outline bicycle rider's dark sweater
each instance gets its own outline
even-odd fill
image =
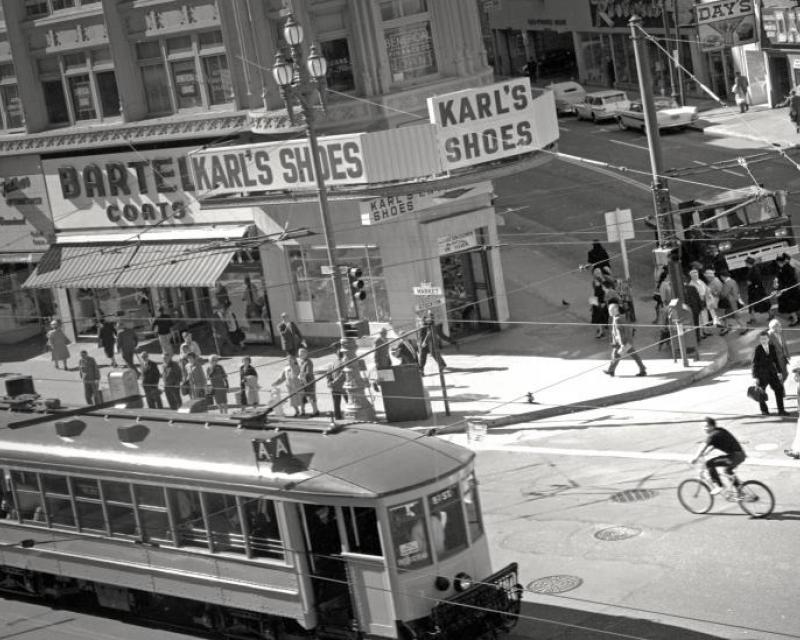
[[[720,427],[716,427],[708,433],[706,444],[711,446],[729,455],[740,452],[744,455],[744,451],[737,439],[727,430]]]

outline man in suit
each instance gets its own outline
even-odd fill
[[[162,375],[156,363],[150,360],[148,352],[142,350],[139,355],[142,362],[142,382],[146,401],[149,408],[163,408],[159,386]]]
[[[785,393],[780,374],[780,365],[777,352],[774,345],[770,343],[769,331],[762,331],[759,335],[759,343],[756,347],[754,352],[751,371],[754,382],[765,391],[768,385],[775,393],[778,414],[782,416],[788,415],[785,410],[783,401]],[[768,407],[764,399],[759,404],[762,415],[769,415]]]
[[[620,360],[624,357],[629,356],[635,361],[639,368],[638,377],[643,377],[647,375],[646,369],[640,357],[636,351],[633,341],[634,329],[631,325],[620,323],[621,317],[619,304],[615,303],[608,304],[608,310],[611,320],[612,351],[610,366],[603,372],[613,377]]]

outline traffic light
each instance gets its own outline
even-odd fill
[[[354,302],[363,301],[366,297],[366,291],[364,291],[365,284],[362,278],[363,273],[361,268],[357,267],[350,267],[347,272],[351,295],[354,301]]]

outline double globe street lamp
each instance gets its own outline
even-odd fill
[[[345,416],[349,419],[370,421],[375,419],[375,412],[364,392],[365,382],[356,369],[357,345],[354,337],[347,335],[345,328],[345,310],[340,286],[341,282],[340,269],[335,260],[336,246],[330,228],[330,219],[326,185],[321,163],[315,121],[318,111],[314,104],[314,95],[319,96],[320,110],[324,112],[326,105],[326,84],[327,62],[313,43],[310,47],[309,54],[304,64],[304,54],[301,46],[303,41],[303,28],[295,19],[293,14],[289,12],[282,33],[291,50],[291,60],[287,60],[282,51],[276,51],[272,74],[281,91],[290,122],[295,125],[294,102],[299,103],[309,144],[317,188],[320,217],[329,267],[339,329],[341,348],[346,353],[345,378],[344,389],[347,395],[344,411]]]

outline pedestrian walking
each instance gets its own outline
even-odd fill
[[[151,360],[148,352],[141,350],[139,354],[142,364],[142,383],[145,397],[148,407],[154,409],[159,409],[163,408],[159,386],[162,375],[156,363]]]
[[[785,393],[780,374],[780,366],[776,349],[770,342],[768,331],[762,331],[759,335],[759,343],[755,348],[753,356],[751,372],[755,384],[766,392],[766,386],[770,387],[775,395],[778,412],[781,416],[787,415],[784,408],[784,397]],[[762,415],[769,415],[768,407],[765,400],[760,400],[759,404]]]
[[[734,95],[735,101],[740,109],[740,113],[746,113],[749,109],[749,82],[746,76],[737,71],[735,75],[734,83],[730,90]]]
[[[258,404],[258,377],[255,368],[252,366],[250,357],[243,357],[239,371],[240,381],[239,403],[243,406]]]
[[[170,309],[170,315],[172,320],[171,333],[173,348],[173,353],[178,353],[178,350],[182,341],[183,332],[187,329],[187,325],[179,308],[177,305],[172,305]]]
[[[188,331],[184,331],[182,335],[183,341],[179,347],[179,352],[181,359],[185,364],[186,358],[190,352],[192,353],[197,357],[198,361],[201,357],[201,353],[199,344],[193,340],[192,334]]]
[[[175,361],[174,357],[171,354],[164,357],[164,363],[162,371],[162,376],[164,384],[164,392],[170,409],[176,410],[181,406],[182,402],[180,390],[181,383],[184,377],[184,374],[179,363]]]
[[[152,320],[151,329],[156,332],[162,352],[164,356],[173,352],[172,339],[172,332],[173,322],[172,318],[168,315],[163,307],[158,307],[158,316]]]
[[[308,402],[312,410],[311,417],[318,416],[319,412],[317,405],[316,390],[316,385],[313,361],[311,359],[306,348],[298,348],[299,383],[302,388],[301,413],[305,413],[305,403]]]
[[[298,349],[306,344],[301,331],[293,321],[289,319],[287,313],[281,313],[281,321],[278,326],[278,330],[281,343],[281,348],[287,356],[297,357]]]
[[[187,362],[185,370],[185,382],[188,388],[188,394],[191,399],[200,399],[205,398],[207,391],[207,379],[199,360],[195,353],[189,352],[186,358]]]
[[[609,255],[598,239],[594,239],[592,245],[587,255],[587,263],[586,267],[593,272],[594,268],[599,268],[602,270],[606,266],[610,270],[611,268]]]
[[[216,307],[213,314],[209,319],[209,322],[211,327],[212,335],[217,353],[221,355],[226,355],[233,352],[234,346],[230,341],[228,328],[224,316],[224,310],[220,307]]]
[[[333,411],[334,419],[343,419],[341,407],[342,401],[347,399],[347,394],[345,390],[345,386],[346,376],[344,367],[345,363],[345,352],[341,350],[337,352],[337,359],[328,368],[327,376],[326,376],[328,387],[331,393],[333,404]]]
[[[58,320],[53,320],[50,324],[50,329],[46,335],[46,348],[50,351],[52,360],[56,369],[59,369],[59,362],[63,362],[63,368],[68,371],[68,360],[70,356],[68,346],[71,342],[64,333]]]
[[[81,350],[78,365],[79,374],[83,385],[86,403],[88,405],[98,405],[102,403],[102,398],[99,390],[100,376],[99,368],[96,361],[93,357],[89,356],[87,350]]]
[[[244,348],[243,344],[245,337],[245,335],[239,324],[236,316],[229,306],[221,309],[221,317],[225,323],[229,341],[237,351],[242,351]]]
[[[300,370],[296,358],[289,356],[287,359],[287,363],[282,372],[280,377],[271,384],[274,388],[284,383],[288,401],[294,412],[293,415],[298,417],[302,412],[302,400],[301,387],[299,377]]]
[[[425,365],[429,354],[436,360],[440,370],[446,368],[446,363],[441,354],[441,343],[444,341],[458,347],[458,343],[445,334],[441,325],[436,323],[434,315],[432,310],[429,309],[425,312],[419,332],[419,365],[420,371],[424,374]]]
[[[796,274],[790,262],[788,255],[786,253],[778,255],[775,261],[777,266],[778,294],[778,311],[782,314],[789,315],[789,327],[797,326],[800,322],[798,318],[798,310],[800,310],[800,290],[798,290],[798,282]]]
[[[99,323],[98,334],[98,347],[102,348],[112,367],[116,367],[117,363],[115,357],[115,350],[117,335],[114,325],[105,318],[102,318]]]
[[[229,385],[227,374],[224,369],[219,363],[219,356],[215,354],[210,356],[206,372],[209,387],[208,391],[221,413],[227,413]]]
[[[138,377],[139,373],[138,368],[134,361],[135,352],[139,342],[138,337],[134,329],[130,327],[123,327],[117,334],[117,349],[126,365],[134,371]]]
[[[720,335],[724,335],[734,328],[738,328],[741,335],[747,334],[748,328],[740,321],[740,310],[743,305],[740,296],[738,283],[731,277],[729,272],[724,271],[719,274],[722,284],[722,288],[720,292],[718,305],[725,313],[724,319],[725,323],[725,328],[720,331]]]
[[[599,267],[595,267],[592,272],[592,294],[589,299],[590,304],[591,324],[596,327],[595,338],[602,339],[606,334],[606,329],[608,322],[608,314],[603,285],[603,276],[602,271]]]
[[[767,333],[768,333],[770,343],[775,349],[777,360],[782,382],[785,382],[788,377],[788,365],[790,361],[789,349],[782,331],[782,326],[780,320],[776,318],[769,321]]]
[[[762,271],[760,262],[751,256],[748,256],[745,260],[747,267],[746,284],[747,282],[747,297],[749,316],[748,324],[753,324],[756,322],[755,313],[768,313],[770,306],[770,302],[769,297],[764,286]]]
[[[389,369],[393,366],[390,353],[391,349],[391,342],[388,338],[388,328],[384,326],[380,330],[379,335],[375,340],[373,345],[374,351],[374,364],[376,370]]]
[[[707,306],[707,301],[708,287],[704,281],[700,278],[700,274],[698,268],[692,268],[689,272],[689,279],[688,286],[692,287],[695,289],[700,300],[700,312],[697,321],[701,331],[701,337],[706,337],[711,334],[707,327],[711,322],[711,318]]]
[[[717,277],[714,269],[709,268],[704,271],[704,278],[707,286],[706,301],[706,307],[709,312],[713,326],[718,327],[722,333],[723,325],[720,316],[720,294],[722,291],[723,285],[720,279]]]
[[[613,377],[620,360],[627,356],[631,357],[638,366],[639,370],[638,377],[643,377],[647,375],[646,369],[640,357],[636,351],[633,341],[634,329],[630,324],[621,324],[621,313],[618,303],[612,303],[607,306],[611,320],[612,351],[610,366],[603,372]]]
[[[794,367],[792,371],[793,376],[796,387],[798,400],[798,417],[795,429],[795,434],[792,442],[787,449],[783,450],[785,454],[795,459],[800,459],[800,367]]]
[[[791,92],[788,98],[789,110],[789,115],[790,121],[794,124],[797,133],[800,133],[800,90],[796,87]]]

